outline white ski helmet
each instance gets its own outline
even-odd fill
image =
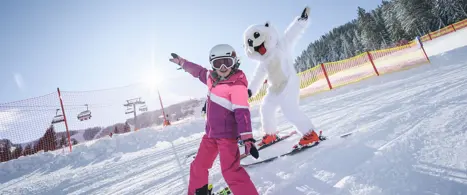
[[[235,49],[231,46],[227,44],[218,44],[211,49],[209,56],[209,60],[212,68],[215,69],[220,69],[223,65],[226,68],[238,69],[239,63],[238,59],[236,55]]]

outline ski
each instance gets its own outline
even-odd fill
[[[297,133],[296,131],[293,131],[288,134],[280,137],[275,142],[265,145],[263,145],[259,147],[257,147],[258,152],[259,151],[266,148],[279,142],[288,138]],[[242,159],[248,156],[250,155],[248,154],[249,155],[243,154],[241,154],[240,159]]]
[[[277,143],[288,138],[293,135],[297,133],[296,132],[295,130],[288,134],[280,137],[274,142],[270,144],[259,146],[257,146],[258,151],[259,151]],[[185,158],[189,158],[191,155],[193,159],[194,158],[197,153],[197,151],[191,153],[186,155]],[[242,159],[250,155],[241,154],[240,158]],[[254,143],[257,145],[256,143],[261,142],[262,139],[260,138],[255,140],[258,140]],[[244,146],[239,144],[239,147]]]
[[[286,153],[276,156],[271,157],[264,160],[248,164],[241,164],[241,166],[246,168],[249,167],[256,165],[265,163],[273,161],[281,157],[286,156],[291,156],[310,148],[312,148],[318,146],[320,142],[315,142],[314,144],[306,146],[300,147],[296,147],[290,151]],[[344,138],[348,136],[352,135],[352,133],[345,133],[347,134],[340,135],[339,138]],[[327,140],[328,139],[324,136],[320,136],[320,140],[323,141]]]
[[[189,154],[186,155],[185,158],[189,158],[189,157],[194,155],[198,153],[197,152],[198,151],[193,152]]]

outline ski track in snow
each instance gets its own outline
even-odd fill
[[[448,44],[449,40],[458,44],[467,45],[465,38],[467,28],[425,44],[432,63],[408,70],[372,78],[353,84],[315,95],[301,101],[301,107],[312,120],[317,128],[331,138],[316,147],[293,156],[283,157],[272,162],[246,168],[261,195],[291,194],[324,195],[333,194],[353,195],[396,194],[406,195],[423,194],[451,194],[456,195],[467,194],[467,77],[467,46],[451,51],[444,45],[441,50],[436,50],[439,44]],[[74,146],[72,153],[48,152],[21,158],[0,164],[0,194],[186,194],[186,183],[192,158],[186,156],[196,151],[204,131],[204,119],[199,117],[165,128],[149,128],[130,133],[108,137]],[[261,159],[288,151],[299,139],[299,134],[259,152]],[[214,184],[216,190],[225,186],[217,158],[210,172],[210,182]],[[293,126],[283,118],[282,112],[278,111],[277,116],[278,129],[284,133],[293,130]],[[253,129],[260,129],[260,124],[257,107],[252,110]],[[343,139],[332,137],[349,132],[355,133]],[[254,158],[246,157],[241,163],[255,162]],[[253,135],[261,137],[261,132],[256,130]]]

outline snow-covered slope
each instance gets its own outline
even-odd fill
[[[467,37],[466,29],[426,44],[432,63],[414,69],[372,78],[301,100],[301,107],[313,121],[317,127],[330,137],[349,132],[355,132],[352,136],[342,139],[331,139],[321,143],[318,147],[296,155],[247,169],[261,194],[275,195],[284,194],[408,194],[467,194],[467,68],[467,47],[454,49]],[[204,128],[204,118],[197,117],[166,128],[149,128],[130,133],[108,137],[75,146],[73,152],[68,154],[54,153],[35,154],[0,164],[0,194],[185,194],[190,159],[184,157],[196,151]],[[260,152],[260,157],[265,158],[287,151],[300,137],[295,136]],[[225,185],[217,160],[210,172],[210,180],[217,190]],[[294,129],[278,112],[279,131],[287,132]],[[252,111],[253,128],[260,129],[258,111],[256,107]],[[253,162],[253,158],[247,157],[242,163]],[[256,135],[262,134],[255,130]]]

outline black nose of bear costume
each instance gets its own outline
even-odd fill
[[[261,35],[257,32],[254,33],[254,38],[256,39]]]
[[[253,40],[249,39],[248,40],[248,45],[251,47],[253,47]]]

